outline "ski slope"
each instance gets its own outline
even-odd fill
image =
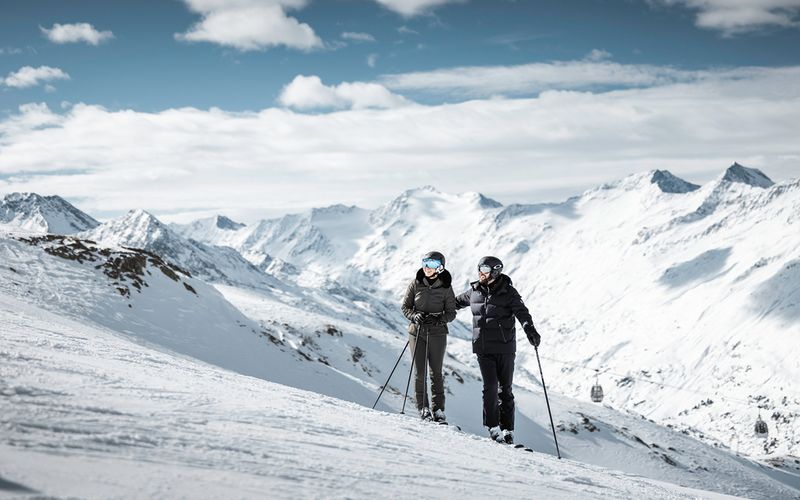
[[[36,246],[8,237],[0,239],[0,292],[6,305],[0,312],[3,357],[20,363],[4,363],[3,381],[36,379],[38,389],[5,390],[3,426],[16,432],[3,441],[3,457],[12,457],[28,446],[17,439],[31,428],[44,425],[57,436],[67,436],[55,422],[41,424],[43,398],[27,398],[29,392],[66,392],[79,399],[83,392],[52,379],[70,370],[64,367],[76,365],[72,358],[62,363],[57,356],[75,351],[99,364],[112,363],[114,371],[125,371],[114,363],[123,362],[132,373],[150,368],[149,357],[168,356],[192,365],[216,366],[215,373],[226,369],[250,381],[258,379],[314,391],[294,400],[298,406],[290,414],[304,413],[300,399],[312,402],[323,394],[360,404],[360,412],[368,412],[406,337],[367,322],[349,321],[347,314],[330,309],[323,303],[299,322],[297,312],[306,310],[289,288],[274,291],[274,296],[260,289],[246,290],[228,285],[211,286],[187,276],[179,278],[196,290],[191,292],[150,263],[143,273],[147,284],[123,297],[114,282],[94,266],[96,262],[79,262],[44,251],[76,239],[55,237]],[[705,444],[641,418],[550,394],[563,457],[686,487],[755,498],[769,498],[796,494],[797,478]],[[480,378],[467,342],[452,338],[447,361],[448,415],[468,432],[483,436],[479,410]],[[553,455],[554,449],[542,393],[530,374],[519,373],[517,437],[540,453]],[[408,366],[404,361],[378,407],[399,411]],[[158,434],[160,415],[156,420],[134,425],[125,423],[108,433],[123,433],[122,441]],[[151,384],[196,384],[199,367],[180,374],[162,373],[150,384],[156,400],[164,390]],[[97,379],[91,397],[118,401],[129,386],[107,382],[110,376]],[[99,347],[85,338],[112,337],[121,344],[120,352],[138,349],[149,354],[128,359],[114,347]],[[173,418],[193,421],[203,414],[203,405],[190,404],[173,410]],[[57,411],[60,419],[83,418],[84,408],[74,400]],[[284,417],[274,423],[273,432],[284,437],[295,429],[293,421]],[[143,414],[151,405],[147,389],[124,397],[136,399]],[[37,340],[39,333],[60,332],[63,327],[71,332],[59,340]],[[401,418],[386,425],[423,425],[414,418],[385,415],[381,418]],[[351,432],[335,432],[339,447],[350,449]],[[127,475],[127,469],[144,467],[135,460],[119,464],[115,474]],[[78,448],[74,456],[93,457],[93,449]],[[35,356],[19,346],[21,341],[35,344]],[[367,418],[360,414],[348,416],[355,424]],[[88,389],[93,385],[86,379],[75,386]],[[253,402],[260,411],[270,404]],[[31,360],[39,359],[43,366],[37,369]],[[132,439],[125,429],[138,429]],[[235,388],[217,390],[235,395]],[[103,256],[103,248],[91,251]],[[156,472],[147,469],[143,477]],[[325,459],[339,460],[334,454]],[[207,392],[201,384],[196,390]]]
[[[65,319],[0,293],[0,328],[4,332],[0,354],[0,425],[4,431],[0,443],[0,495],[97,498],[143,497],[240,498],[380,498],[481,498],[498,495],[509,498],[720,498],[724,495],[688,489],[546,455],[522,452],[470,435],[395,414],[372,411],[361,406],[236,373],[188,358],[137,344],[112,331]]]

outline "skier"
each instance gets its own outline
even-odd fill
[[[423,255],[422,266],[408,286],[402,304],[402,310],[407,319],[411,322],[408,327],[409,341],[415,372],[415,388],[417,408],[422,419],[446,423],[444,384],[442,372],[447,340],[448,328],[447,323],[454,320],[456,316],[455,296],[451,286],[452,278],[450,274],[445,268],[445,256],[439,252],[434,251]],[[432,404],[432,412],[425,386],[425,373],[429,365],[430,369]]]
[[[513,444],[514,416],[514,400],[512,385],[516,347],[515,317],[519,320],[530,343],[538,348],[541,338],[535,328],[530,314],[517,290],[513,287],[510,277],[502,273],[503,265],[499,258],[487,256],[480,259],[478,266],[478,281],[472,282],[468,290],[456,298],[456,305],[458,309],[470,306],[473,317],[473,351],[477,357],[483,380],[483,424],[487,427],[491,438],[501,443]]]

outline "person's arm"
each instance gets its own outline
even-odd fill
[[[453,287],[449,287],[445,296],[444,312],[443,317],[444,322],[448,323],[452,321],[456,318],[456,300],[454,292],[452,288]]]
[[[540,344],[541,338],[540,334],[536,331],[532,318],[519,293],[512,287],[510,287],[512,295],[510,307],[514,315],[521,324],[524,331],[530,343],[536,347]]]
[[[408,286],[406,291],[404,297],[401,307],[403,313],[406,318],[410,321],[414,322],[416,313],[414,309],[414,301],[416,289],[415,282],[416,281],[412,281]]]
[[[510,286],[511,300],[510,307],[513,313],[524,329],[528,325],[533,325],[533,321],[529,311],[517,290]]]
[[[469,288],[467,291],[455,297],[455,308],[456,310],[471,306],[470,305],[471,297],[471,291]]]

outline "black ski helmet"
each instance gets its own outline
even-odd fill
[[[436,251],[432,251],[425,254],[422,258],[423,262],[429,259],[433,260],[437,260],[441,262],[441,268],[439,271],[443,270],[446,264],[445,257],[441,252]]]
[[[478,264],[478,270],[480,271],[482,267],[490,267],[488,271],[492,279],[497,279],[502,272],[503,268],[503,264],[501,260],[496,257],[492,256],[486,256],[481,258]]]

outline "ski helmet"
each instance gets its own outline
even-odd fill
[[[478,264],[478,271],[484,273],[488,273],[492,279],[497,279],[502,272],[503,268],[503,263],[496,257],[490,256],[486,256],[481,258]]]
[[[432,251],[425,254],[422,259],[422,266],[428,268],[437,270],[437,272],[441,272],[445,266],[445,258],[443,254],[437,251]]]

